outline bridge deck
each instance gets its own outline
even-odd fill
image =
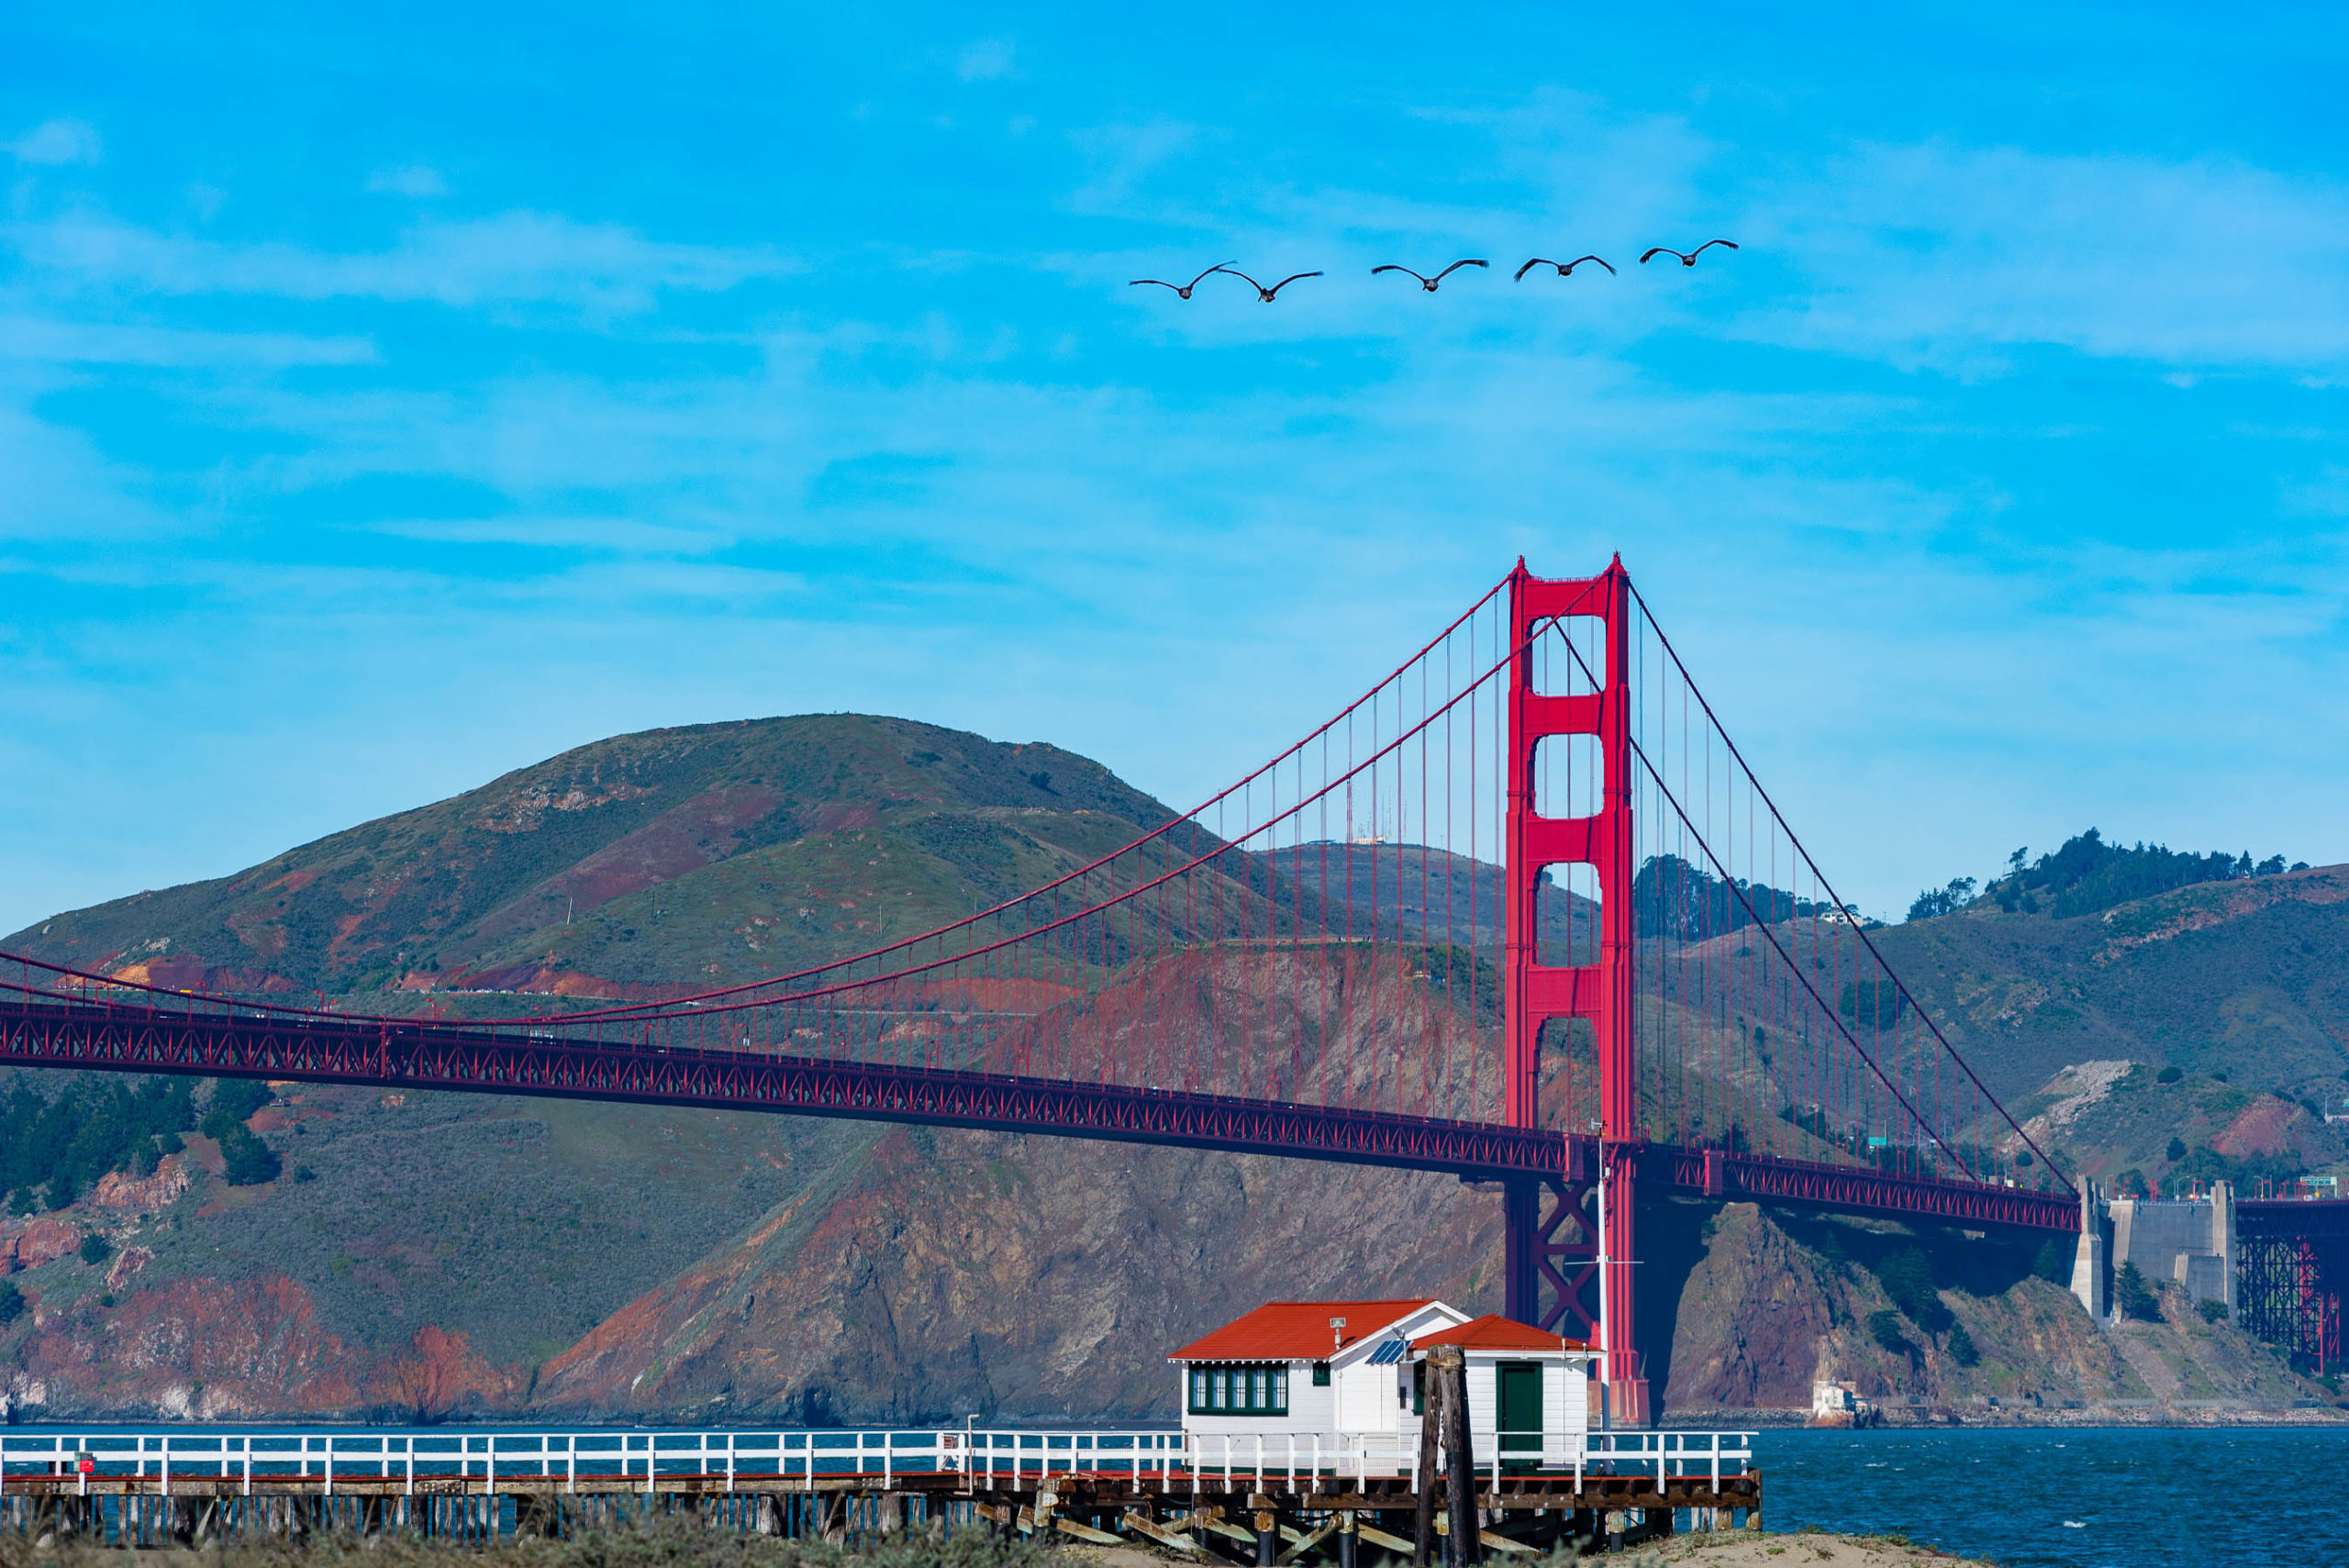
[[[1432,1171],[1473,1181],[1567,1180],[1596,1166],[1597,1140],[1543,1130],[1281,1101],[750,1051],[640,1047],[562,1039],[551,1031],[498,1031],[423,1020],[342,1019],[17,997],[0,1002],[0,1064],[227,1076],[698,1106],[1027,1132]],[[1866,1165],[1833,1165],[1757,1154],[1649,1145],[1633,1151],[1642,1186],[1704,1195],[1809,1204],[1860,1212],[2076,1232],[2077,1209],[2070,1195],[1918,1176]]]

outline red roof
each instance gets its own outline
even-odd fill
[[[1170,1353],[1169,1360],[1303,1361],[1327,1359],[1338,1345],[1353,1343],[1435,1302],[1433,1297],[1403,1300],[1272,1302]],[[1347,1328],[1333,1331],[1330,1324],[1330,1318],[1347,1318]]]
[[[1456,1346],[1468,1349],[1505,1351],[1531,1351],[1587,1350],[1586,1344],[1493,1314],[1487,1314],[1455,1327],[1439,1329],[1412,1340],[1413,1351],[1423,1351],[1438,1346]]]

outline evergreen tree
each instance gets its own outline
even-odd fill
[[[2157,1298],[2140,1270],[2132,1262],[2124,1262],[2116,1273],[2115,1296],[2117,1303],[2127,1318],[2144,1321],[2158,1321],[2161,1316]]]

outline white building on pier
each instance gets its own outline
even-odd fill
[[[1472,1440],[1479,1451],[1522,1452],[1528,1462],[1571,1462],[1581,1451],[1588,1423],[1588,1379],[1596,1354],[1579,1342],[1493,1315],[1474,1318],[1438,1299],[1270,1303],[1170,1353],[1179,1373],[1186,1435],[1234,1439],[1319,1440],[1331,1449],[1415,1456],[1424,1400],[1425,1354],[1438,1346],[1459,1346],[1464,1353]]]

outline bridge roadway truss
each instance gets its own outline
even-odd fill
[[[1475,1183],[1544,1183],[1564,1195],[1596,1157],[1597,1141],[1531,1129],[1219,1095],[743,1051],[627,1047],[563,1040],[551,1031],[507,1031],[450,1024],[172,1008],[116,1001],[13,999],[0,1004],[0,1065],[224,1076],[698,1106],[1082,1137],[1444,1173]],[[1635,1161],[1642,1188],[1708,1196],[1803,1204],[1957,1223],[2076,1231],[2077,1207],[2067,1195],[1960,1183],[1759,1155],[1646,1145],[1617,1151],[1615,1159]]]
[[[2288,1348],[2307,1360],[2321,1375],[2338,1367],[2343,1359],[2343,1297],[2349,1293],[2349,1202],[2284,1199],[2238,1200],[2238,1320],[2249,1333]]]

